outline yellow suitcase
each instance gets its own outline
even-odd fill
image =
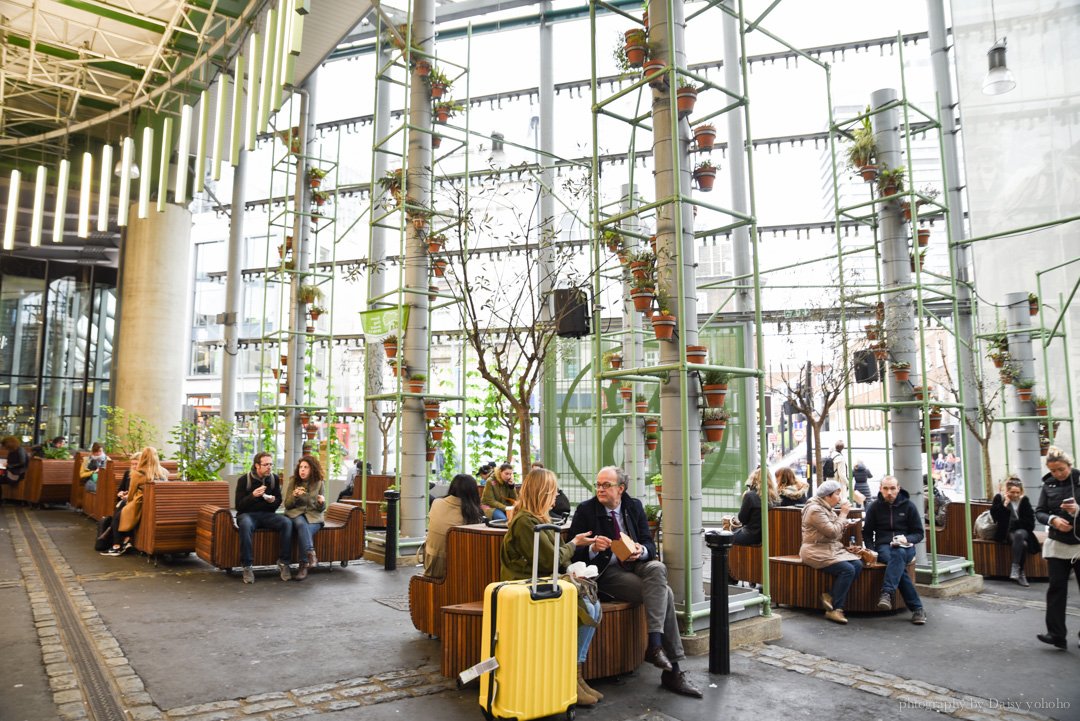
[[[560,714],[573,721],[577,696],[577,590],[571,583],[557,580],[558,553],[551,578],[538,581],[537,574],[539,533],[548,528],[559,534],[559,527],[552,524],[538,524],[535,529],[532,580],[494,583],[485,588],[482,627],[482,656],[493,657],[498,664],[496,670],[481,674],[479,700],[485,719],[516,719],[522,721]]]

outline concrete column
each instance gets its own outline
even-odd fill
[[[539,94],[540,130],[539,157],[541,187],[539,201],[539,220],[537,232],[539,249],[538,260],[540,297],[543,301],[540,310],[540,321],[550,322],[552,318],[553,282],[555,275],[553,264],[553,247],[556,237],[554,196],[549,189],[553,187],[555,178],[552,155],[554,151],[554,85],[553,72],[554,60],[552,23],[542,16],[551,11],[551,0],[545,0],[541,4],[542,19],[539,27],[540,73]],[[541,459],[549,469],[556,465],[547,465],[559,458],[556,449],[557,439],[556,418],[557,414],[555,384],[557,353],[551,351],[544,360],[544,371],[540,384],[543,401],[540,405]]]
[[[235,423],[237,406],[238,353],[239,319],[241,312],[243,281],[241,274],[243,254],[245,186],[247,153],[241,150],[238,165],[234,168],[230,220],[223,333],[224,343],[221,377],[221,400],[220,405],[221,417],[226,421]],[[229,463],[224,470],[224,476],[230,477],[239,471],[235,465]],[[242,459],[240,469],[246,465],[246,459]]]
[[[704,601],[702,555],[700,424],[697,382],[688,383],[689,418],[683,419],[680,388],[685,375],[673,372],[669,380],[661,386],[660,410],[662,419],[661,468],[664,483],[665,513],[664,559],[676,601],[684,611]],[[660,358],[663,364],[676,363],[681,357],[680,346],[697,344],[697,318],[692,207],[674,202],[657,208],[657,288],[671,299],[671,311],[677,315],[681,332],[674,341],[661,343]],[[688,150],[691,138],[689,124],[673,116],[670,96],[677,88],[667,86],[653,90],[652,116],[654,132],[655,186],[657,199],[672,196],[677,188],[683,197],[690,197],[691,168]],[[664,61],[670,66],[686,67],[683,3],[677,1],[650,3],[650,43],[653,57]],[[689,457],[684,464],[681,445],[684,434],[689,438]],[[677,281],[679,264],[682,268],[683,284],[680,292]],[[680,213],[681,235],[677,236],[676,213]],[[678,173],[674,170],[678,157]]]
[[[1017,378],[1036,378],[1032,335],[1028,332],[1018,333],[1014,331],[1029,331],[1031,327],[1027,292],[1006,293],[1008,342],[1009,352],[1009,363],[1016,368]],[[1042,476],[1038,424],[1034,419],[1008,423],[1007,441],[1009,445],[1009,472],[1015,473],[1028,485],[1034,485]],[[1015,386],[1009,384],[1004,390],[1007,417],[1033,417],[1035,413],[1033,401],[1020,402]]]
[[[421,398],[405,398],[399,419],[401,451],[401,464],[398,481],[401,489],[400,510],[401,538],[422,537],[426,529],[426,499],[428,465],[426,461],[427,427]],[[427,294],[430,261],[427,249],[426,231],[418,231],[407,220],[403,277],[406,287],[414,291],[405,293],[405,301],[411,305],[408,327],[404,335],[404,346],[398,350],[411,372],[429,373],[429,315],[430,299]],[[409,124],[406,168],[405,202],[408,207],[431,208],[430,192],[432,168],[431,127],[431,107],[428,86],[414,68],[409,86]],[[435,0],[415,0],[413,7],[412,43],[428,54],[434,51]],[[426,388],[431,389],[430,376]]]
[[[644,499],[646,465],[643,439],[640,428],[629,416],[624,422],[623,444],[624,448],[624,469],[629,477],[629,491],[635,497]],[[622,347],[624,367],[631,368],[643,366],[644,354],[643,339],[641,334],[642,322],[642,314],[635,309],[629,294],[629,287],[624,283],[622,304],[624,333]],[[625,183],[622,187],[622,198],[619,212],[629,211],[634,199],[634,192],[631,185]],[[640,230],[636,216],[632,216],[623,221],[622,225],[626,230],[636,232]],[[639,247],[637,239],[627,236],[624,241],[627,250],[635,250]],[[654,388],[646,384],[642,392],[649,394]]]
[[[167,203],[163,212],[151,212],[147,218],[139,219],[133,207],[129,220],[121,270],[119,315],[112,381],[116,406],[147,419],[158,431],[153,444],[168,455],[177,449],[166,443],[170,430],[180,421],[184,398],[182,380],[187,374],[189,323],[185,314],[188,304],[192,216],[188,209]]]
[[[922,476],[923,436],[921,428],[921,410],[914,408],[892,408],[889,414],[893,459],[893,473],[921,512],[924,507]],[[899,200],[895,199],[877,206],[880,228],[879,236],[883,271],[882,287],[885,291],[913,283],[909,255],[909,235],[899,207]],[[912,291],[888,292],[884,295],[886,337],[890,361],[907,361],[912,368],[918,368],[918,353]],[[905,164],[901,154],[898,110],[893,108],[872,117],[877,144],[879,164],[891,169]],[[888,372],[889,398],[893,401],[913,401],[912,384],[897,382],[892,374]],[[882,89],[872,92],[871,107],[877,109],[898,99],[895,89]],[[926,563],[925,540],[917,548],[917,563]]]

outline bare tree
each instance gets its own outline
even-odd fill
[[[986,498],[991,498],[995,492],[991,463],[990,444],[994,428],[1002,386],[998,384],[992,391],[988,388],[985,373],[976,373],[974,384],[976,391],[976,413],[975,418],[965,414],[964,419],[965,426],[980,444],[983,472],[983,485]],[[948,363],[944,363],[943,368],[948,390],[954,400],[959,403],[959,390],[952,378]],[[963,469],[966,475],[967,469]],[[942,354],[944,358],[944,348]]]
[[[387,412],[380,412],[380,401],[371,401],[374,414],[377,420],[382,440],[382,471],[384,474],[389,472],[388,460],[390,451],[391,442],[393,438],[390,432],[397,418],[397,413],[393,404],[388,404],[391,410]]]

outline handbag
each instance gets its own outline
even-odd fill
[[[862,560],[864,565],[869,565],[877,562],[878,554],[872,550],[864,547],[860,547],[851,549],[853,553],[859,557]]]
[[[576,587],[578,594],[578,619],[580,624],[591,627],[597,627],[600,619],[593,620],[582,602],[586,599],[595,604],[599,603],[597,582],[591,578],[585,578],[568,574],[563,574],[560,579],[567,581]]]
[[[991,515],[989,509],[979,514],[974,523],[974,534],[977,539],[984,540],[994,540],[997,530],[997,524]]]

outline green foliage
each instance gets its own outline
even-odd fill
[[[653,504],[648,504],[644,506],[647,521],[652,522],[660,522],[662,515],[662,511],[661,506]]]
[[[729,372],[717,370],[708,370],[704,372],[702,383],[705,385],[727,385],[730,381],[733,374]]]
[[[503,455],[509,440],[506,435],[506,428],[502,421],[498,410],[502,397],[496,388],[483,380],[477,371],[469,371],[466,375],[466,385],[474,388],[476,392],[467,392],[466,422],[474,432],[469,436],[468,453],[468,469],[471,473],[480,465]],[[477,381],[483,384],[481,388]]]
[[[322,290],[318,286],[310,284],[302,284],[298,290],[297,296],[299,301],[308,304],[318,301],[323,299],[324,295]]]
[[[877,150],[876,141],[869,114],[870,109],[868,105],[865,111],[868,115],[863,118],[859,126],[854,130],[852,144],[847,150],[849,164],[856,169],[873,163]]]
[[[337,420],[334,396],[329,396],[328,401],[328,409],[326,420],[328,434],[327,441],[327,453],[329,466],[327,470],[329,477],[336,478],[340,473],[347,450],[338,437]]]
[[[453,85],[453,81],[449,80],[443,71],[436,66],[432,66],[431,70],[428,76],[428,81],[430,85],[442,85],[444,88],[444,92],[449,92]]]
[[[258,450],[267,452],[277,459],[277,421],[278,417],[276,412],[268,407],[275,405],[275,397],[264,391],[261,395],[259,407],[264,408],[258,414],[258,430],[260,441]]]
[[[910,363],[906,361],[893,361],[891,364],[892,369],[897,370],[906,370],[910,368]]]
[[[654,486],[662,485],[663,481],[663,477],[661,473],[656,473],[651,476],[647,479],[649,485]]]
[[[170,440],[178,449],[177,456],[179,471],[182,478],[188,481],[204,481],[217,480],[221,470],[225,465],[241,461],[233,446],[234,424],[219,418],[211,418],[203,426],[189,421],[182,421],[173,428],[170,434]]]
[[[611,350],[604,353],[602,357],[602,364],[605,368],[609,369],[613,368],[612,363],[612,359],[621,359],[621,352],[617,350]]]
[[[320,180],[326,177],[327,171],[317,167],[312,166],[308,168],[307,173],[309,180]]]
[[[724,408],[707,408],[702,411],[702,417],[703,421],[722,421],[727,422],[730,418],[730,413]]]
[[[159,435],[158,429],[147,420],[135,414],[118,407],[108,406],[102,406],[105,429],[104,445],[107,453],[130,455],[139,452],[145,447],[151,445],[157,445],[156,439]]]
[[[895,193],[904,193],[906,168],[903,165],[893,169],[885,169],[880,171],[877,181],[879,190],[884,194],[885,190],[891,185],[895,186]]]
[[[64,447],[58,448],[46,445],[43,450],[43,454],[46,459],[57,460],[67,460],[73,458],[68,448]]]
[[[1033,388],[1035,384],[1035,379],[1031,378],[1017,378],[1012,382],[1016,388],[1025,390]]]

